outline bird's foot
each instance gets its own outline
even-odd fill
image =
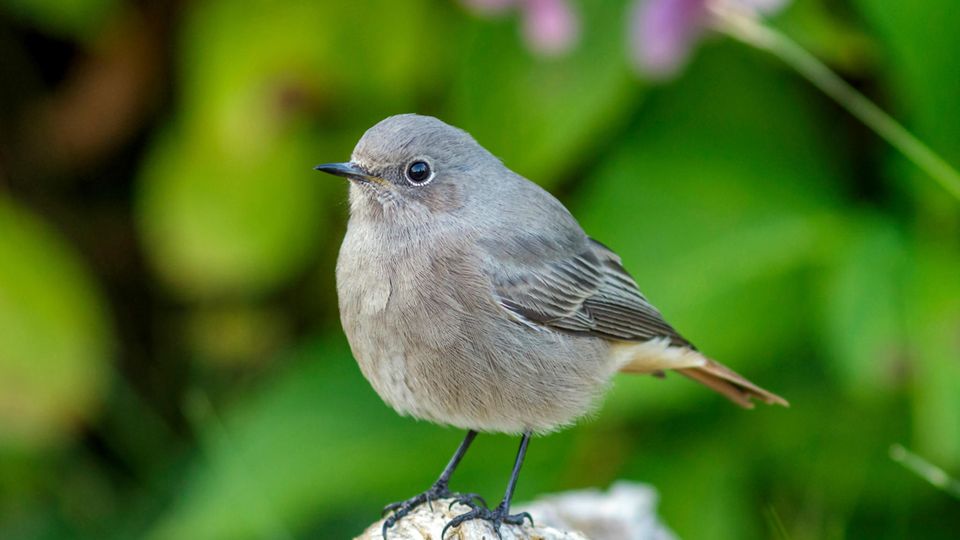
[[[492,510],[485,507],[474,507],[469,511],[458,516],[446,524],[441,534],[441,540],[445,539],[448,529],[459,527],[464,521],[479,519],[489,522],[498,538],[502,538],[500,530],[502,524],[519,525],[523,526],[524,520],[529,520],[531,525],[533,525],[533,520],[529,513],[526,512],[510,515],[508,506],[504,503],[502,503]]]
[[[453,500],[449,505],[460,504],[465,505],[473,511],[482,508],[486,511],[486,502],[480,495],[473,493],[452,493],[445,484],[435,484],[426,491],[404,501],[392,503],[383,508],[382,515],[391,514],[384,521],[382,529],[382,537],[386,540],[388,530],[412,511],[421,505],[427,503],[433,511],[432,503],[437,500],[449,498]]]

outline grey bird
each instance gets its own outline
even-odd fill
[[[436,482],[424,493],[386,507],[383,534],[419,504],[451,496],[471,509],[448,523],[443,533],[469,519],[489,520],[498,536],[503,523],[521,525],[528,515],[510,515],[509,507],[531,434],[543,434],[565,427],[592,410],[616,372],[659,374],[672,369],[717,391],[741,406],[752,407],[751,399],[787,406],[787,402],[707,357],[680,335],[642,294],[614,251],[586,235],[569,211],[544,189],[515,173],[466,133],[433,117],[405,114],[387,118],[369,129],[357,143],[349,162],[318,165],[317,170],[349,179],[350,218],[338,258],[336,272],[341,322],[359,367],[380,397],[400,414],[467,430],[467,435]],[[502,503],[492,510],[477,495],[450,492],[449,479],[478,432],[521,434],[521,443]]]

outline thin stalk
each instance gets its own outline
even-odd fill
[[[845,81],[819,60],[787,36],[766,25],[754,14],[733,8],[723,2],[711,2],[710,7],[717,28],[732,37],[757,48],[772,53],[794,69],[889,143],[919,168],[941,185],[948,192],[960,201],[960,173],[892,117]]]
[[[960,498],[960,481],[953,478],[942,469],[936,466],[898,444],[893,444],[890,449],[890,457],[934,486],[955,497]]]

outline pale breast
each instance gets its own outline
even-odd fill
[[[376,231],[353,226],[345,238],[337,265],[338,296],[343,327],[361,370],[382,399],[402,414],[465,428],[504,432],[549,431],[587,412],[613,372],[606,343],[601,339],[532,328],[515,320],[495,301],[489,280],[482,274],[479,251],[468,249],[472,244],[467,238],[457,237],[458,242],[449,242],[450,235],[437,239],[422,234],[415,239],[384,236]]]
[[[408,239],[382,236],[362,228],[352,228],[346,236],[338,259],[337,276],[341,320],[353,353],[364,375],[382,398],[401,413],[430,419],[429,407],[422,395],[434,383],[423,379],[437,370],[442,356],[451,354],[469,331],[460,315],[468,309],[451,292],[447,277],[452,274],[446,268],[448,261],[462,257],[428,238]],[[470,278],[463,276],[458,288],[469,286]]]

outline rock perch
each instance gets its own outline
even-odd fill
[[[503,540],[676,540],[674,535],[656,516],[657,492],[647,485],[618,481],[606,492],[595,490],[574,491],[545,496],[532,503],[521,506],[516,510],[531,512],[536,525],[532,526],[528,523],[523,526],[503,525],[501,531]],[[440,540],[440,533],[447,522],[470,509],[457,503],[449,508],[451,500],[434,501],[433,506],[422,505],[408,515],[389,531],[389,540]],[[448,530],[445,540],[497,540],[489,523],[481,520],[464,522],[459,528]],[[356,540],[381,540],[382,519],[367,528]]]

